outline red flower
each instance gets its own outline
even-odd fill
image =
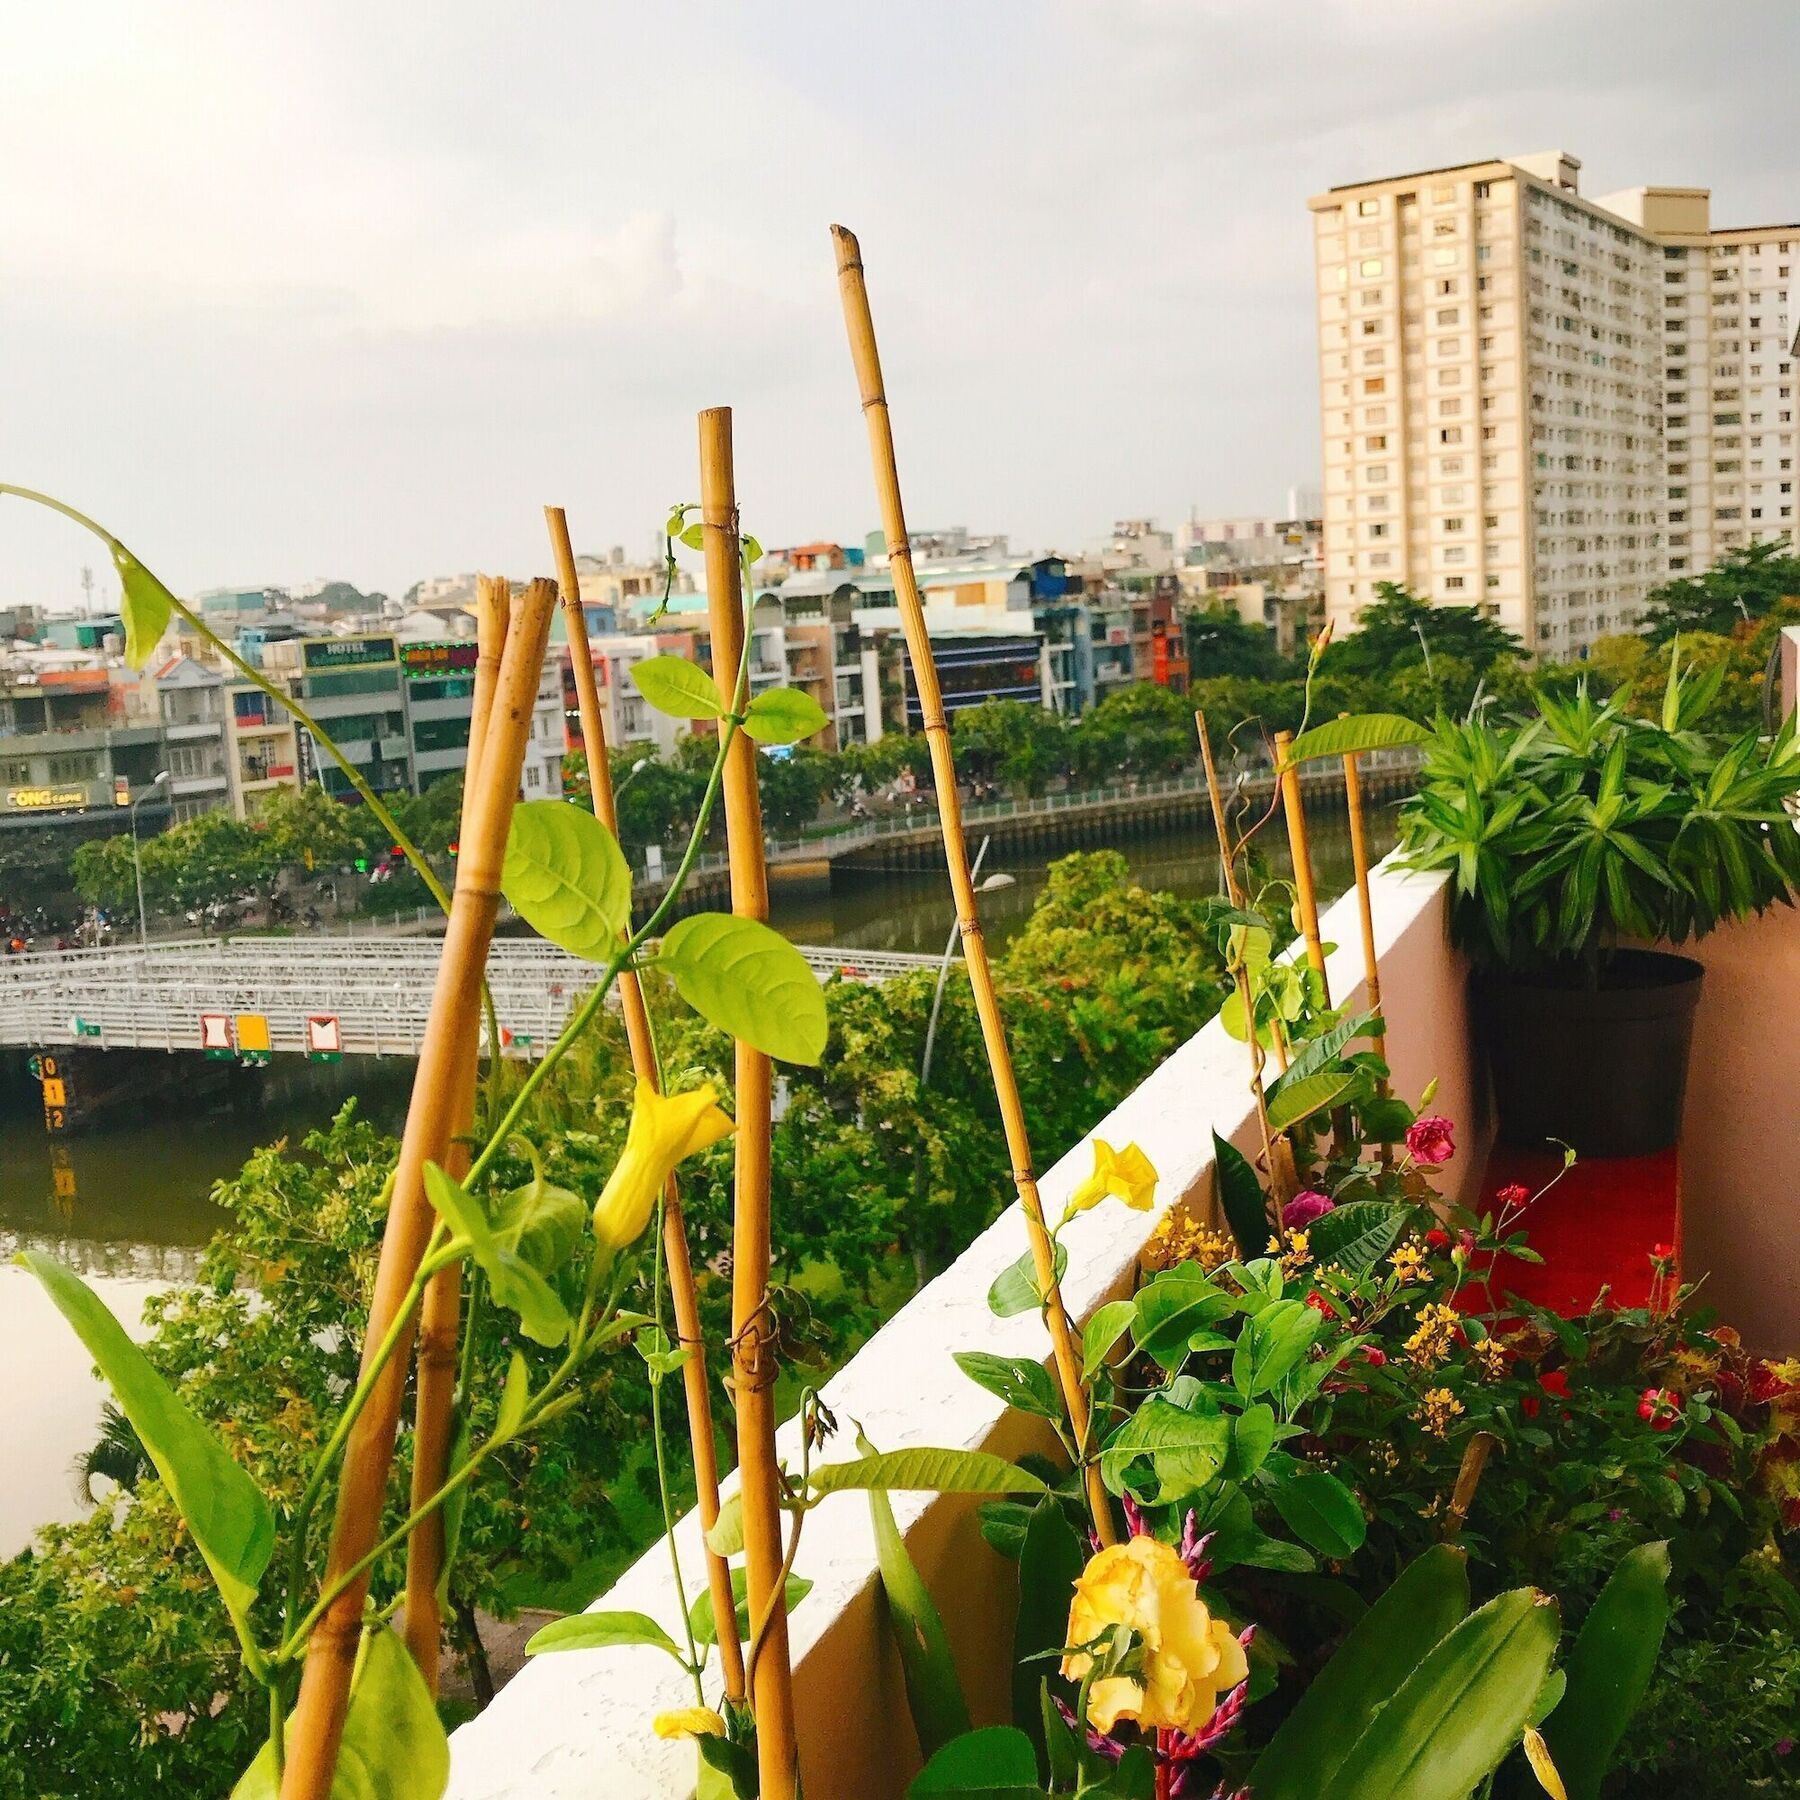
[[[1327,1319],[1334,1319],[1337,1315],[1334,1309],[1322,1294],[1313,1289],[1307,1296],[1305,1304]]]
[[[1568,1377],[1564,1370],[1558,1369],[1539,1375],[1539,1385],[1546,1393],[1558,1398],[1567,1398],[1569,1393]]]
[[[1640,1418],[1651,1425],[1653,1430],[1665,1432],[1672,1428],[1681,1416],[1680,1400],[1668,1389],[1652,1387],[1643,1390],[1637,1410]]]
[[[1440,1165],[1450,1160],[1454,1153],[1453,1123],[1447,1118],[1435,1114],[1417,1119],[1408,1129],[1406,1135],[1407,1149],[1418,1163],[1430,1165]]]
[[[1387,1353],[1376,1345],[1365,1345],[1360,1352],[1364,1360],[1369,1366],[1378,1368],[1385,1366],[1388,1360]]]
[[[1524,1205],[1530,1198],[1530,1190],[1522,1183],[1510,1183],[1503,1186],[1496,1191],[1494,1198],[1498,1205],[1504,1208]]]
[[[1434,1250],[1442,1250],[1448,1248],[1451,1240],[1448,1233],[1440,1228],[1435,1228],[1425,1233],[1425,1243]]]
[[[1540,1402],[1536,1396],[1527,1395],[1520,1397],[1519,1406],[1522,1416],[1529,1418],[1536,1418],[1540,1411]]]
[[[1664,1243],[1656,1243],[1650,1249],[1649,1254],[1653,1264],[1660,1269],[1672,1265],[1675,1258],[1674,1246]]]

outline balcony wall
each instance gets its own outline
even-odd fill
[[[655,1712],[692,1702],[674,1663],[658,1651],[631,1648],[545,1657],[533,1663],[453,1739],[452,1800],[684,1800],[693,1793],[693,1748],[658,1742],[649,1728]],[[806,1788],[819,1796],[898,1797],[918,1765],[898,1669],[878,1603],[866,1502],[845,1494],[809,1515],[796,1567],[817,1585],[792,1618],[796,1692]],[[891,1320],[826,1387],[826,1399],[848,1434],[855,1419],[880,1449],[932,1443],[1016,1453],[1027,1446],[1021,1422],[956,1370],[950,1352],[963,1347],[1048,1356],[1036,1315],[995,1321],[984,1303],[989,1284],[1024,1248],[1016,1205]],[[1144,1242],[1164,1211],[1178,1205],[1211,1212],[1212,1129],[1250,1149],[1254,1134],[1244,1051],[1213,1022],[1182,1046],[1097,1129],[1096,1136],[1141,1143],[1161,1173],[1157,1211],[1137,1214],[1111,1203],[1083,1217],[1064,1235],[1072,1255],[1066,1295],[1078,1319],[1130,1287]],[[1461,1150],[1450,1172],[1472,1199],[1488,1138],[1471,1082],[1462,966],[1446,944],[1442,880],[1381,868],[1375,880],[1375,917],[1396,1086],[1414,1096],[1434,1074],[1441,1081],[1434,1107],[1459,1122]],[[1013,1598],[1010,1568],[980,1540],[973,1505],[953,1497],[898,1494],[893,1505],[913,1557],[941,1603],[976,1714],[994,1720],[1004,1711]],[[644,1612],[679,1630],[665,1547],[654,1545],[598,1605]],[[1354,901],[1344,901],[1326,915],[1324,938],[1339,945],[1329,969],[1334,996],[1354,1002],[1363,983]],[[1041,1189],[1053,1216],[1093,1159],[1085,1142],[1049,1170]],[[704,1582],[697,1522],[690,1516],[676,1534],[691,1582]],[[786,1431],[783,1454],[798,1464],[793,1430]],[[828,1454],[855,1454],[843,1436]]]

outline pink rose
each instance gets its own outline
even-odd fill
[[[1281,1220],[1284,1229],[1291,1231],[1304,1230],[1320,1217],[1334,1210],[1334,1202],[1325,1194],[1316,1190],[1302,1190],[1283,1208]]]
[[[1430,1165],[1440,1165],[1450,1160],[1454,1153],[1453,1126],[1450,1120],[1441,1116],[1426,1116],[1418,1119],[1410,1126],[1406,1134],[1406,1144],[1409,1152],[1417,1162]]]

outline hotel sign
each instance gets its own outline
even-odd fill
[[[393,636],[374,636],[306,640],[302,647],[304,667],[309,670],[329,670],[374,665],[391,665],[397,660],[397,642]]]

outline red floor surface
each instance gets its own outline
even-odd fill
[[[1517,1222],[1544,1261],[1541,1265],[1508,1258],[1494,1274],[1495,1298],[1509,1291],[1567,1316],[1586,1311],[1605,1287],[1614,1306],[1641,1306],[1647,1301],[1651,1280],[1650,1249],[1657,1244],[1679,1247],[1679,1163],[1676,1149],[1644,1157],[1576,1162]],[[1561,1155],[1496,1148],[1489,1161],[1477,1211],[1498,1210],[1493,1196],[1505,1185],[1518,1182],[1536,1195],[1561,1168]]]

